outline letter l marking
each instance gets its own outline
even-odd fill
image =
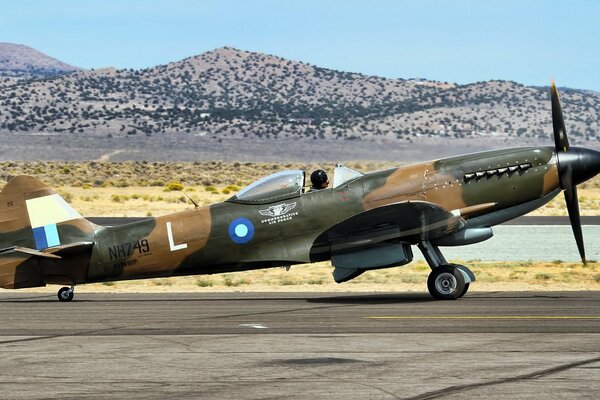
[[[175,245],[174,242],[171,224],[171,222],[166,222],[166,224],[170,249],[172,252],[175,251],[185,249],[187,248],[187,243],[186,243]]]

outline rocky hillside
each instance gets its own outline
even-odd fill
[[[69,65],[27,46],[9,43],[0,43],[0,76],[8,76],[25,78],[54,76],[69,73],[78,70],[79,68]]]
[[[529,87],[511,81],[491,81],[462,85],[422,80],[389,79],[326,69],[269,55],[244,51],[225,47],[170,64],[139,70],[105,69],[75,72],[63,76],[41,79],[0,78],[0,131],[25,132],[55,132],[113,136],[166,134],[176,132],[219,137],[308,138],[336,138],[386,141],[399,139],[417,141],[425,137],[459,137],[484,136],[546,138],[551,133],[549,88]],[[562,99],[569,132],[574,142],[597,140],[600,136],[600,93],[578,90],[562,89]]]

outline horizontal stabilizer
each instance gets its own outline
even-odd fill
[[[72,243],[54,247],[46,249],[42,251],[20,246],[15,246],[3,249],[0,249],[0,255],[4,254],[8,254],[16,252],[22,253],[34,256],[55,259],[59,259],[63,258],[59,254],[63,255],[83,251],[92,248],[95,242],[79,242],[77,243]]]
[[[22,253],[30,255],[35,256],[54,259],[61,259],[60,256],[44,252],[29,248],[25,247],[16,246],[0,250],[0,255],[8,254],[13,253]]]
[[[75,242],[44,249],[44,253],[59,254],[63,255],[68,254],[80,252],[91,248],[94,246],[94,242]]]

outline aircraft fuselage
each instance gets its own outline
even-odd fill
[[[265,204],[243,204],[229,201],[121,226],[99,228],[95,233],[95,243],[85,281],[121,280],[174,275],[205,274],[280,266],[330,259],[326,246],[319,251],[314,250],[320,245],[314,241],[330,227],[356,214],[389,204],[410,201],[425,201],[437,204],[451,212],[491,202],[495,205],[467,216],[483,226],[492,226],[531,211],[528,207],[519,209],[520,205],[533,204],[537,208],[558,193],[559,182],[555,155],[551,147],[526,147],[491,151],[413,164],[367,174],[335,188],[315,191]],[[274,216],[262,215],[271,207],[275,207]]]

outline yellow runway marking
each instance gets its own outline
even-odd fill
[[[500,320],[523,319],[538,319],[542,320],[547,319],[570,319],[574,320],[579,319],[589,319],[593,320],[600,319],[600,316],[533,316],[529,315],[519,316],[508,316],[504,315],[488,316],[445,316],[434,315],[430,316],[375,316],[363,317],[366,319],[406,319],[404,320],[413,319],[451,319],[461,320],[466,319],[479,319]]]

